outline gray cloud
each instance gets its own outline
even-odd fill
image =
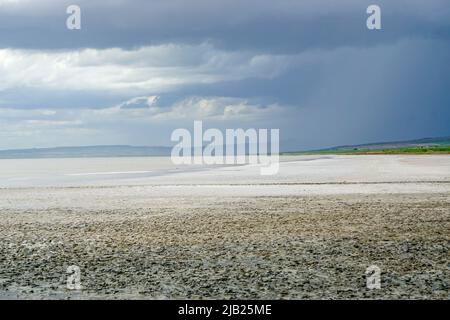
[[[153,91],[158,92],[172,90],[184,85],[203,83],[212,83],[253,77],[258,78],[272,78],[288,67],[290,63],[295,62],[296,56],[258,54],[253,54],[245,51],[233,52],[218,50],[206,43],[195,46],[189,45],[164,45],[144,47],[133,50],[126,50],[117,48],[109,49],[91,49],[58,51],[38,50],[0,49],[0,59],[4,62],[0,67],[0,90],[6,90],[16,87],[26,87],[59,90],[66,90],[102,91],[112,90],[133,93]]]
[[[70,31],[65,28],[65,9],[73,1],[57,0],[0,0],[0,148],[93,144],[126,144],[159,145],[168,144],[171,130],[180,127],[189,127],[194,119],[205,120],[205,126],[277,128],[281,128],[282,150],[312,148],[343,144],[449,135],[450,114],[448,85],[450,81],[450,8],[445,0],[419,1],[375,1],[381,6],[383,30],[371,32],[365,28],[366,7],[374,1],[358,0],[330,1],[193,0],[77,1],[82,9],[82,31]]]
[[[217,47],[234,50],[247,49],[275,52],[288,52],[304,50],[310,48],[330,48],[346,45],[370,46],[374,44],[396,41],[402,38],[421,35],[426,36],[431,34],[435,37],[448,37],[450,33],[450,11],[447,1],[443,0],[420,1],[402,0],[395,1],[379,0],[375,2],[382,7],[384,31],[377,34],[369,34],[365,27],[366,7],[374,2],[370,0],[343,0],[339,1],[327,0],[287,0],[283,1],[237,0],[220,1],[216,0],[144,0],[118,1],[80,0],[76,2],[82,7],[82,31],[70,31],[65,29],[65,9],[73,1],[61,0],[42,0],[38,3],[30,0],[4,1],[0,11],[0,20],[5,27],[0,29],[0,47],[35,48],[83,48],[132,47],[174,42],[179,43],[201,43],[207,40],[212,41]]]

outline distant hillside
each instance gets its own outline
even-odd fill
[[[77,158],[86,157],[124,157],[131,156],[129,157],[144,156],[166,156],[171,154],[171,147],[155,147],[115,145],[110,146],[93,146],[71,147],[40,148],[32,149],[0,150],[0,159],[40,158],[56,158],[73,157]]]
[[[127,157],[150,156],[170,156],[172,147],[157,146],[155,147],[143,146],[111,145],[101,145],[99,146],[63,147],[7,150],[0,150],[0,159],[42,158],[59,158],[108,157]],[[376,143],[353,145],[348,145],[316,150],[293,152],[286,152],[281,154],[376,154],[380,153],[384,154],[395,153],[450,153],[450,137],[443,137],[439,138],[426,138],[414,140]]]
[[[316,150],[296,152],[291,152],[286,154],[363,154],[377,154],[379,153],[384,154],[407,153],[450,153],[450,137],[440,137],[436,138],[425,138],[413,140],[388,142],[383,142],[366,144],[352,145],[347,145],[328,148]]]
[[[4,150],[0,150],[0,159],[42,158],[71,158],[94,157],[127,157],[150,156],[170,156],[172,151],[172,147],[158,146],[154,147],[150,146],[138,146],[116,145],[101,145],[97,146],[64,147],[46,148],[22,149]],[[197,148],[191,147],[191,154],[194,154]],[[244,148],[248,154],[249,146],[247,143]],[[205,148],[206,144],[202,146]]]

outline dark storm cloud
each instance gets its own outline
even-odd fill
[[[293,68],[274,79],[250,79],[193,88],[185,88],[184,94],[195,92],[204,95],[234,95],[239,97],[260,96],[262,100],[267,102],[276,101],[282,105],[286,105],[286,114],[273,116],[260,126],[279,126],[282,130],[283,148],[291,150],[333,146],[334,145],[408,139],[450,135],[450,94],[448,89],[450,82],[450,42],[420,39],[409,39],[392,45],[375,47],[370,49],[352,48],[344,48],[331,51],[316,52],[314,58]]]
[[[234,50],[239,49],[251,49],[269,52],[291,52],[314,48],[330,48],[348,45],[371,46],[377,43],[391,42],[410,36],[428,36],[445,38],[450,35],[450,12],[447,1],[402,1],[344,0],[340,1],[322,0],[287,0],[283,1],[235,0],[222,1],[212,0],[161,0],[105,1],[81,0],[77,2],[82,8],[82,31],[68,31],[65,26],[66,15],[65,10],[73,1],[43,0],[38,2],[21,0],[0,5],[0,47],[29,48],[39,49],[46,48],[74,48],[137,47],[171,42],[180,43],[199,43],[209,40],[219,48]],[[381,5],[384,31],[376,33],[368,33],[365,24],[367,16],[366,7],[373,3]]]
[[[82,9],[82,31],[70,31],[65,28],[66,8],[73,1],[47,0],[0,0],[0,147],[26,147],[64,145],[66,141],[99,144],[167,144],[172,129],[192,125],[192,117],[198,117],[211,127],[241,127],[280,128],[283,150],[305,149],[347,144],[450,135],[450,92],[450,7],[447,1],[286,0],[282,1],[247,0],[193,0],[77,1]],[[382,31],[369,31],[366,27],[366,7],[374,3],[380,5],[382,12]]]

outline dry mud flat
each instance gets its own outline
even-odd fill
[[[221,298],[293,299],[300,298],[403,298],[448,299],[450,290],[450,198],[449,193],[372,194],[264,196],[200,196],[156,197],[136,199],[133,192],[113,187],[108,189],[112,196],[98,195],[101,189],[83,188],[1,191],[0,202],[0,297],[37,299],[136,298],[156,299],[175,298],[191,298],[198,299]],[[66,290],[66,268],[75,264],[81,268],[81,291]],[[381,267],[381,290],[366,289],[365,270],[370,264]]]

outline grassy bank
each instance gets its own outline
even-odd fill
[[[298,152],[286,153],[282,153],[285,155],[305,155],[328,154],[358,155],[377,154],[450,154],[450,145],[445,146],[423,146],[403,147],[395,148],[375,149],[363,148],[341,149],[331,149],[312,151]]]

